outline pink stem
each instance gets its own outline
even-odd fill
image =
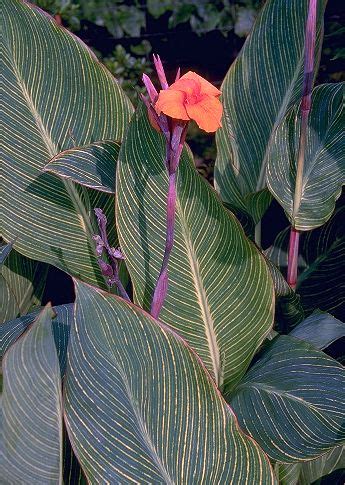
[[[290,237],[289,241],[288,262],[287,281],[291,288],[295,289],[297,284],[298,267],[299,244],[300,232],[295,229],[291,227]]]
[[[166,161],[169,177],[169,182],[167,200],[167,221],[165,247],[161,269],[157,281],[153,296],[150,313],[154,318],[158,319],[159,315],[167,294],[168,288],[168,264],[173,246],[175,225],[176,203],[177,194],[176,191],[176,174],[185,140],[188,123],[181,125],[179,124],[174,126],[171,143],[167,139],[167,157]]]
[[[305,36],[304,74],[303,83],[303,89],[301,107],[301,120],[299,146],[298,150],[296,179],[293,206],[293,219],[295,219],[299,212],[302,196],[305,153],[306,148],[308,120],[311,107],[311,96],[313,84],[316,35],[316,22],[317,0],[310,0]],[[298,272],[299,233],[292,224],[290,235],[288,257],[288,262],[287,281],[294,290],[296,288]]]

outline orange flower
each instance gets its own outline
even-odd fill
[[[194,72],[190,71],[166,89],[160,91],[154,107],[159,116],[162,112],[169,117],[186,121],[193,120],[197,123],[200,128],[207,132],[215,132],[221,125],[222,109],[222,105],[218,98],[221,92],[206,80]]]

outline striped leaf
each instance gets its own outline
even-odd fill
[[[84,187],[76,187],[70,179],[59,180],[55,175],[41,172],[47,162],[60,152],[76,145],[83,146],[102,139],[121,140],[132,111],[130,103],[115,80],[81,41],[57,24],[52,18],[36,7],[18,0],[5,0],[3,7],[2,18],[3,86],[1,128],[3,134],[4,196],[4,215],[3,233],[6,240],[16,239],[15,246],[18,252],[37,260],[48,262],[87,281],[104,286],[93,250],[94,221],[89,219],[93,208],[105,194],[96,194]],[[113,202],[110,197],[108,208],[112,211]]]
[[[340,197],[342,188],[345,183],[345,140],[343,128],[345,120],[343,105],[343,99],[344,83],[321,85],[314,89],[311,101],[312,105],[308,123],[303,179],[303,190],[299,210],[294,214],[293,203],[295,187],[296,165],[299,144],[300,122],[300,109],[298,105],[288,113],[275,132],[267,157],[267,181],[270,191],[282,206],[289,218],[291,223],[297,230],[308,231],[324,224],[331,216],[335,207],[335,201]]]
[[[2,302],[0,313],[0,323],[10,320],[20,315],[25,315],[31,308],[40,304],[45,286],[48,269],[48,265],[26,258],[10,247],[10,251],[7,251],[9,245],[2,246],[4,255],[7,252],[7,257],[5,258],[0,270],[0,301]]]
[[[45,171],[53,173],[63,178],[70,179],[77,183],[102,192],[115,193],[115,179],[116,165],[120,147],[120,143],[109,141],[102,141],[93,143],[87,146],[70,149],[56,155],[44,168]]]
[[[269,271],[262,256],[253,244],[246,238],[240,225],[234,216],[222,206],[214,190],[197,174],[189,151],[185,149],[178,169],[175,241],[168,268],[169,276],[168,294],[159,318],[178,331],[198,353],[218,385],[228,390],[237,383],[246,370],[255,351],[271,328],[273,322],[274,302],[274,290]],[[150,126],[144,109],[140,108],[134,117],[120,150],[117,178],[117,217],[120,245],[126,257],[126,263],[133,283],[135,302],[147,310],[150,306],[153,290],[161,267],[165,244],[166,220],[166,203],[168,180],[164,162],[165,146],[163,138]]]
[[[215,171],[215,185],[223,200],[227,202],[233,207],[248,212],[253,217],[255,224],[259,221],[271,201],[271,197],[266,188],[265,176],[268,150],[275,130],[289,108],[301,99],[302,89],[303,64],[305,29],[309,0],[267,0],[256,22],[239,55],[229,70],[221,87],[224,112],[222,127],[216,134],[217,156]],[[317,26],[317,37],[320,44],[325,0],[320,0]]]
[[[62,404],[60,370],[51,327],[52,310],[49,304],[39,316],[29,331],[10,348],[3,359],[3,370],[4,384],[2,401],[3,407],[3,452],[4,466],[2,470],[2,478],[5,483],[62,483]]]
[[[277,476],[279,480],[279,485],[298,485],[302,467],[302,463],[293,463],[289,464],[283,463],[276,463],[275,467],[275,471]]]
[[[0,266],[2,269],[3,264],[10,253],[12,249],[13,245],[13,242],[10,242],[6,244],[2,244],[0,247]]]
[[[177,334],[135,306],[115,296],[105,293],[81,283],[76,283],[76,312],[69,351],[65,398],[66,423],[72,445],[90,483],[230,483],[267,484],[276,483],[268,460],[256,444],[239,430],[234,415],[219,393],[199,358]]]
[[[343,221],[345,214],[345,206],[340,199],[337,208],[330,220],[323,226],[307,233],[302,233],[300,240],[299,275],[296,292],[301,295],[301,300],[306,313],[310,313],[317,308],[325,312],[329,312],[334,316],[342,320],[344,316],[345,306],[344,298],[345,284],[344,276],[345,270],[345,234]],[[286,274],[287,260],[287,251],[289,235],[289,228],[278,235],[273,245],[266,253],[273,263],[279,266],[282,272]]]
[[[345,324],[328,313],[313,313],[290,332],[290,335],[302,340],[309,342],[317,348],[322,350],[330,345],[337,340],[345,337]]]
[[[345,450],[343,446],[339,446],[334,448],[330,451],[315,459],[304,463],[286,464],[276,464],[275,469],[279,477],[279,485],[310,485],[318,480],[322,477],[328,475],[334,471],[341,468],[345,468]]]
[[[242,428],[252,436],[272,459],[287,463],[315,458],[333,447],[345,442],[344,420],[345,416],[345,375],[343,367],[337,362],[309,344],[289,336],[280,336],[272,341],[238,386],[230,402]]]
[[[70,329],[73,316],[74,304],[68,304],[53,307],[53,317],[51,324],[51,328],[59,361],[62,378],[64,375],[66,366],[67,354],[67,347],[69,339]],[[2,334],[2,338],[0,350],[0,359],[4,354],[36,319],[39,312],[39,309],[29,314],[4,323],[1,328]]]
[[[317,480],[324,476],[329,474],[336,470],[341,469],[345,469],[345,450],[344,446],[339,446],[334,448],[329,452],[321,456],[316,459],[307,462],[302,465],[301,475],[299,481],[299,485],[309,485],[313,483]]]

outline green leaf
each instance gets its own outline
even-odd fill
[[[300,294],[302,303],[306,313],[310,313],[317,308],[323,311],[332,313],[337,318],[342,319],[345,310],[344,293],[345,288],[344,283],[345,261],[344,255],[345,247],[345,235],[343,222],[345,214],[345,207],[340,199],[337,208],[330,220],[323,226],[307,233],[301,233],[300,240],[299,273],[296,291]],[[280,267],[281,272],[286,275],[287,261],[287,252],[289,236],[288,228],[278,235],[273,245],[266,253],[272,262]]]
[[[160,320],[174,328],[195,349],[218,384],[226,390],[235,385],[247,369],[253,354],[273,325],[274,297],[273,284],[265,261],[254,245],[246,238],[240,225],[234,216],[223,207],[214,190],[196,172],[190,152],[185,148],[178,170],[175,241],[168,267],[169,277],[168,293],[160,315]],[[117,219],[120,244],[126,258],[126,263],[133,283],[135,302],[144,308],[149,310],[154,287],[162,262],[165,244],[166,220],[166,203],[168,179],[164,162],[165,154],[165,144],[162,136],[152,129],[147,119],[146,109],[140,108],[134,116],[120,151],[117,178]]]
[[[290,464],[282,463],[276,463],[275,468],[276,473],[279,479],[279,485],[298,485],[298,481],[300,476],[301,471],[302,463],[294,463]]]
[[[10,320],[20,315],[25,315],[31,308],[40,304],[45,286],[48,269],[48,265],[30,259],[23,256],[13,249],[12,243],[1,247],[3,255],[3,263],[0,270],[0,299],[2,303],[0,313],[0,323]]]
[[[266,188],[265,176],[268,150],[271,144],[275,130],[289,108],[301,98],[302,88],[305,27],[309,0],[267,0],[256,22],[239,55],[229,70],[221,87],[224,112],[221,129],[216,133],[217,155],[215,171],[215,185],[223,200],[235,208],[245,211],[252,215],[255,223],[259,221],[269,205],[272,198]],[[319,45],[322,29],[325,1],[321,1],[317,21],[317,36]]]
[[[0,247],[0,266],[2,269],[3,264],[10,253],[12,249],[13,245],[13,242],[10,242],[6,244],[2,244]]]
[[[109,141],[100,141],[84,147],[79,147],[62,152],[53,158],[43,169],[47,172],[51,172],[63,178],[70,179],[77,183],[96,190],[113,194],[115,193],[115,179],[116,165],[120,147],[120,143]]]
[[[7,483],[62,483],[62,404],[60,371],[51,326],[52,308],[48,305],[38,317],[31,329],[9,349],[3,360],[3,375],[4,379],[3,400],[3,435],[4,465],[2,478]]]
[[[72,330],[66,378],[65,409],[67,427],[71,442],[89,482],[94,483],[229,483],[268,484],[275,483],[269,461],[256,444],[240,431],[234,415],[221,396],[199,358],[177,334],[135,306],[115,296],[105,293],[81,283],[77,283],[75,325]]]
[[[343,127],[345,120],[343,108],[343,93],[344,83],[321,85],[314,89],[311,102],[312,103],[308,123],[303,179],[303,189],[301,201],[298,211],[294,213],[293,203],[294,197],[299,141],[300,127],[300,106],[293,108],[286,116],[276,130],[267,157],[268,161],[266,177],[269,189],[284,209],[290,221],[297,230],[308,231],[324,224],[331,216],[335,207],[335,202],[341,195],[342,186],[345,182],[345,163],[344,159],[345,141],[343,131]]]
[[[328,313],[313,313],[290,332],[290,335],[302,340],[309,342],[317,348],[322,350],[327,347],[335,341],[345,336],[345,324]]]
[[[1,101],[4,162],[4,227],[3,232],[5,240],[17,239],[14,246],[18,252],[34,259],[50,263],[71,274],[100,285],[104,285],[94,252],[92,237],[95,229],[91,214],[95,197],[87,188],[75,186],[71,180],[62,181],[53,175],[41,172],[47,162],[59,153],[76,145],[83,146],[102,139],[121,140],[132,112],[130,103],[115,80],[82,42],[63,28],[57,25],[54,20],[38,8],[18,0],[7,0],[4,5],[2,42],[3,54],[3,94]]]
[[[329,474],[338,469],[345,468],[345,451],[344,446],[340,446],[334,448],[330,451],[314,460],[312,460],[302,464],[301,475],[299,481],[299,485],[308,485],[314,482],[324,476]]]
[[[62,378],[64,375],[66,366],[67,354],[67,347],[69,339],[70,329],[73,316],[74,304],[67,304],[53,307],[53,313],[52,317],[51,328],[59,361]],[[36,319],[39,311],[37,310],[29,314],[4,323],[1,328],[2,334],[2,338],[0,350],[0,359],[3,355],[8,350],[23,333]]]
[[[249,433],[272,459],[287,463],[313,458],[344,442],[345,438],[344,420],[345,412],[345,374],[342,366],[337,362],[309,344],[289,336],[280,336],[272,341],[238,386],[230,402],[242,428]]]
[[[276,463],[275,470],[279,477],[279,485],[309,485],[338,469],[345,468],[345,450],[343,446],[338,446],[328,452],[317,458],[304,463],[285,464],[281,463]]]

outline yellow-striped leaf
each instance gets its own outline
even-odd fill
[[[3,263],[0,267],[0,299],[1,303],[0,316],[0,323],[13,319],[20,315],[24,315],[35,306],[40,305],[41,300],[45,286],[49,266],[47,264],[38,262],[23,256],[13,249],[12,243],[1,247],[3,254],[7,253],[6,258],[3,258]]]
[[[168,267],[169,278],[168,293],[159,318],[179,332],[197,352],[216,381],[227,392],[235,385],[244,373],[254,353],[273,324],[274,300],[274,291],[270,273],[261,254],[247,238],[235,217],[223,207],[214,190],[196,172],[190,152],[185,148],[178,171],[175,241]],[[140,108],[134,117],[120,150],[117,177],[117,219],[120,244],[126,258],[126,263],[133,283],[135,302],[149,310],[154,287],[161,267],[165,244],[166,220],[166,204],[168,181],[164,160],[165,156],[165,144],[162,136],[151,128],[144,109]]]
[[[314,458],[336,446],[345,442],[345,373],[343,367],[336,361],[307,343],[289,336],[280,336],[272,341],[238,386],[230,402],[242,427],[252,436],[272,459],[286,463]]]
[[[302,464],[301,474],[299,480],[299,485],[309,485],[315,482],[322,477],[331,473],[336,470],[341,469],[345,469],[345,446],[339,446],[334,448],[329,452],[315,459]]]
[[[80,147],[64,151],[53,158],[44,168],[45,171],[53,173],[63,178],[70,179],[77,183],[104,192],[115,193],[115,179],[116,165],[120,147],[119,142],[107,141],[96,142],[84,147]]]
[[[67,355],[67,347],[70,333],[70,329],[73,316],[73,304],[66,304],[53,307],[53,315],[51,324],[51,328],[59,361],[62,378],[65,372]],[[2,334],[0,353],[0,359],[4,354],[9,349],[23,333],[35,320],[38,314],[38,310],[31,313],[13,320],[4,323],[1,328]]]
[[[255,223],[259,221],[271,201],[271,196],[267,190],[265,176],[268,150],[275,130],[289,108],[301,99],[302,91],[303,64],[305,29],[309,0],[267,0],[256,22],[239,55],[229,70],[221,87],[224,112],[222,127],[217,133],[217,157],[215,171],[215,185],[223,200],[235,208],[251,214]],[[317,39],[319,44],[322,30],[325,1],[320,0],[317,24]]]
[[[48,305],[38,317],[33,325],[8,351],[3,360],[3,372],[4,384],[2,400],[3,410],[3,460],[2,477],[3,483],[49,483],[62,484],[62,406],[61,385],[59,363],[51,327],[52,308]]]
[[[275,469],[276,472],[279,477],[279,485],[311,485],[318,480],[334,471],[342,468],[345,469],[345,450],[344,446],[340,446],[334,448],[330,451],[315,459],[304,463],[286,464],[280,463],[276,464]],[[326,483],[334,483],[336,482],[330,482],[330,478]],[[337,481],[336,483],[341,483]]]
[[[115,296],[105,293],[81,283],[77,283],[75,323],[72,330],[66,377],[65,406],[66,422],[71,442],[89,482],[94,483],[199,483],[268,484],[275,483],[273,472],[267,458],[254,441],[242,433],[231,409],[222,398],[200,360],[181,337],[137,307]]]
[[[267,171],[266,176],[269,189],[284,209],[294,227],[298,230],[309,231],[325,223],[331,216],[334,210],[336,201],[341,195],[342,187],[345,183],[345,161],[344,157],[345,147],[344,125],[345,121],[343,104],[344,94],[344,83],[321,85],[314,89],[311,101],[312,105],[308,121],[303,178],[303,190],[299,210],[295,211],[293,205],[299,144],[300,122],[300,110],[298,106],[290,111],[278,127],[274,135],[267,157]]]
[[[3,233],[6,240],[16,239],[15,248],[21,253],[37,260],[48,262],[87,281],[101,285],[103,281],[94,254],[92,236],[95,230],[94,223],[91,216],[93,207],[100,202],[92,192],[84,187],[76,187],[71,180],[61,180],[53,175],[41,172],[47,162],[63,150],[88,144],[101,139],[121,140],[132,111],[130,103],[115,80],[82,42],[62,27],[40,9],[20,0],[7,0],[3,3],[2,22],[3,94],[1,98],[1,130],[3,134],[4,194],[4,210]]]

